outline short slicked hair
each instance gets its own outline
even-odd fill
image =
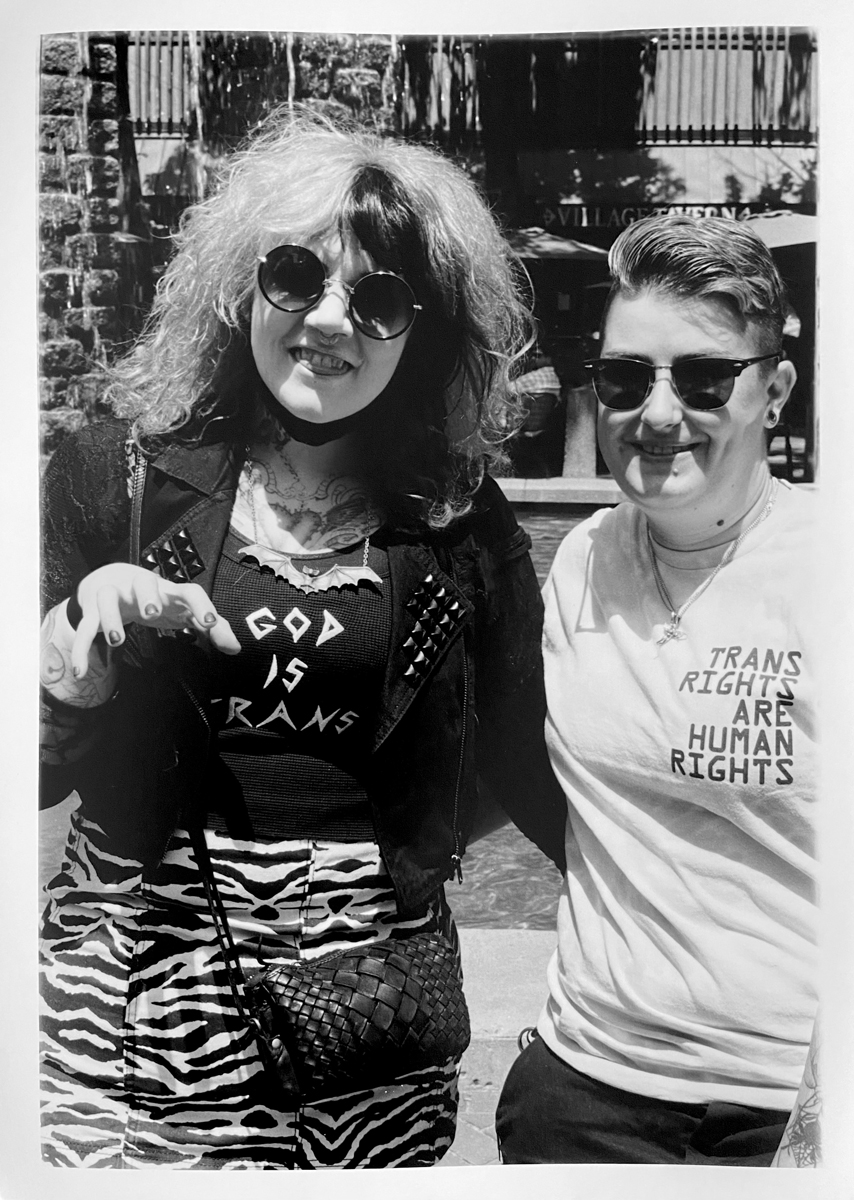
[[[619,235],[608,254],[612,283],[602,322],[603,332],[611,303],[619,295],[632,297],[650,288],[680,299],[713,299],[723,303],[744,328],[755,327],[758,348],[769,354],[779,349],[788,308],[786,289],[768,248],[747,222],[721,217],[699,217],[686,214],[660,214],[638,220]]]

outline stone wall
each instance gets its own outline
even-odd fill
[[[100,368],[124,346],[138,327],[148,296],[146,266],[147,236],[139,200],[132,138],[127,120],[126,85],[123,80],[121,37],[108,32],[45,36],[42,44],[39,160],[40,178],[40,283],[41,419],[44,451],[49,454],[64,434],[102,412]]]

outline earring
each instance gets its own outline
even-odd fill
[[[770,429],[776,427],[780,419],[780,415],[777,411],[772,409],[766,416],[765,423],[766,427]]]

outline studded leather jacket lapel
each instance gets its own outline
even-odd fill
[[[389,564],[393,602],[392,630],[384,690],[384,700],[373,749],[378,749],[409,707],[422,686],[430,679],[474,613],[474,606],[451,577],[443,570],[433,549],[429,545],[402,544],[389,546]]]

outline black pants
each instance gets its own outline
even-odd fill
[[[507,1164],[538,1163],[682,1164],[769,1166],[782,1137],[790,1113],[721,1102],[682,1104],[637,1095],[603,1084],[576,1071],[535,1038],[522,1052],[508,1074],[495,1117],[501,1160]]]

